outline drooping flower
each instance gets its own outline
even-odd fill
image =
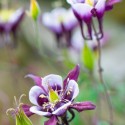
[[[43,24],[47,27],[52,31],[55,33],[57,40],[59,46],[60,46],[62,38],[65,38],[65,41],[64,41],[67,46],[70,46],[71,44],[71,38],[72,32],[75,27],[77,24],[78,23],[76,18],[73,13],[71,9],[66,10],[65,8],[57,8],[53,10],[51,10],[53,11],[49,13],[49,12],[43,14],[42,19]]]
[[[18,28],[20,24],[23,19],[25,13],[23,9],[19,9],[15,11],[16,12],[4,10],[0,11],[0,34],[4,34],[6,37],[7,39],[10,35],[11,32],[14,38],[16,37],[16,33],[17,29]],[[8,42],[7,40],[6,42]],[[16,45],[16,42],[15,43]]]
[[[88,101],[84,102],[79,102],[75,103],[74,100],[77,96],[79,92],[79,88],[77,82],[77,80],[79,75],[79,71],[80,69],[78,64],[74,69],[70,71],[64,81],[63,81],[61,76],[53,74],[48,75],[42,78],[37,76],[31,75],[26,76],[29,77],[33,79],[35,81],[36,85],[31,88],[29,94],[29,98],[30,102],[34,104],[36,106],[31,106],[26,112],[25,108],[24,110],[26,114],[30,112],[38,115],[47,117],[50,119],[44,123],[46,124],[44,125],[56,125],[58,121],[58,117],[66,117],[66,113],[72,109],[74,109],[78,111],[79,112],[86,110],[91,110],[95,109],[95,105],[91,102]]]
[[[120,2],[122,0],[67,0],[68,3],[72,5],[72,8],[75,15],[79,21],[81,26],[81,30],[82,28],[82,22],[83,20],[86,24],[88,28],[88,34],[86,34],[90,36],[85,36],[84,32],[83,35],[83,37],[86,39],[92,39],[92,19],[93,17],[97,17],[98,22],[99,26],[99,34],[98,32],[99,36],[97,36],[101,39],[103,37],[103,33],[102,24],[104,14],[106,10],[110,10],[113,6],[113,4]]]

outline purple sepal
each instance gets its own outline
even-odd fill
[[[113,5],[106,5],[105,10],[108,11],[112,9],[113,9]]]
[[[121,2],[121,0],[108,0],[106,4],[107,5],[111,5]]]
[[[79,112],[86,110],[93,110],[97,107],[91,102],[87,101],[85,102],[78,102],[71,105],[70,108],[72,108],[78,111]]]
[[[57,124],[57,120],[56,116],[52,116],[49,120],[44,122],[44,125],[56,125]]]
[[[36,85],[41,87],[42,82],[42,78],[38,76],[36,76],[32,74],[29,74],[25,76],[25,78],[29,77],[30,78],[34,80],[32,81],[34,81]]]
[[[113,9],[113,5],[117,3],[121,2],[121,0],[108,0],[106,4],[105,10],[108,11],[112,9]]]
[[[27,116],[28,117],[32,116],[34,113],[30,112],[30,110],[29,110],[31,106],[24,104],[23,103],[22,108],[24,112]]]
[[[77,81],[78,79],[78,78],[80,71],[80,66],[77,64],[75,68],[70,71],[67,76],[64,80],[64,86],[63,86],[65,90],[65,88],[69,80],[73,80]]]

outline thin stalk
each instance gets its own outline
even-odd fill
[[[98,34],[95,27],[93,20],[92,22],[92,26],[96,37],[98,48],[98,57],[99,55],[98,60],[98,71],[100,82],[101,82],[103,86],[105,91],[105,95],[109,106],[109,115],[110,119],[109,122],[110,120],[110,125],[113,125],[113,110],[111,101],[110,96],[108,92],[108,90],[103,78],[103,73],[102,75],[103,70],[101,64],[101,54],[102,56],[101,51],[101,47],[100,38],[98,38]]]
[[[61,118],[62,120],[62,125],[69,125],[69,123],[67,119],[67,116],[66,115]]]
[[[99,96],[99,98],[102,98],[102,96],[98,90],[97,84],[96,86],[97,81],[94,76],[93,72],[90,72],[89,75],[91,82],[91,83],[95,83],[93,84],[92,85],[92,86],[95,90]],[[96,113],[95,118],[98,119],[96,118],[100,119],[102,116],[102,110],[101,101],[98,101],[97,105],[98,109],[99,110],[95,110],[95,115]],[[96,125],[97,125],[97,121],[96,123],[93,124]]]

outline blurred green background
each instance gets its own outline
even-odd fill
[[[74,65],[69,61],[68,63],[67,57],[64,56],[57,46],[55,40],[53,33],[44,27],[40,21],[37,25],[29,16],[25,15],[25,17],[17,31],[18,45],[14,48],[5,45],[3,40],[0,37],[0,125],[14,125],[15,123],[14,119],[6,115],[6,110],[11,107],[14,107],[14,95],[19,99],[20,95],[25,93],[27,95],[22,101],[26,103],[30,104],[28,97],[28,92],[31,87],[34,84],[32,80],[24,78],[25,75],[29,73],[35,74],[40,76],[44,76],[52,73],[62,75],[64,79],[68,72]],[[125,101],[125,47],[125,1],[122,2],[114,6],[114,9],[111,11],[106,13],[104,20],[104,30],[110,37],[109,41],[105,45],[102,50],[102,66],[104,70],[103,74],[109,90],[113,107],[114,121],[114,125],[125,125],[125,107],[124,109]],[[78,82],[81,91],[77,99],[80,101],[85,100],[89,100],[94,102],[98,105],[95,111],[86,111],[82,113],[77,113],[76,117],[71,124],[74,125],[78,124],[83,125],[109,125],[108,121],[109,119],[109,114],[107,102],[103,95],[101,99],[99,96],[99,93],[104,94],[103,87],[99,84],[95,85],[93,81],[89,77],[87,74],[82,71],[81,72]],[[30,5],[30,0],[0,0],[0,11],[4,8],[9,9],[13,9],[15,10],[22,7],[27,11]],[[58,6],[62,6],[69,7],[65,0],[38,0],[41,10],[41,14],[54,8]],[[31,119],[35,125],[42,125],[45,119],[45,118],[34,115]],[[36,28],[38,31],[38,40],[36,37]],[[98,80],[97,74],[95,69],[95,76]],[[11,38],[11,42],[13,42],[13,38]],[[100,104],[96,103],[100,101]],[[98,89],[98,91],[95,90]]]

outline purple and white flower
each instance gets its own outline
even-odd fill
[[[109,1],[105,0],[67,0],[68,3],[71,4],[73,11],[75,15],[81,24],[82,20],[83,21],[85,22],[88,28],[88,30],[89,38],[84,36],[84,33],[83,36],[85,39],[92,39],[92,26],[91,28],[92,23],[92,19],[93,17],[97,17],[97,18],[99,25],[99,31],[100,29],[99,33],[101,34],[100,38],[104,37],[103,36],[102,23],[102,19],[106,10],[110,10],[116,2],[117,3],[121,1],[122,0],[107,0]]]
[[[79,88],[77,83],[78,75],[79,77],[79,73],[80,69],[78,64],[74,69],[69,72],[67,76],[63,81],[61,76],[53,74],[48,75],[42,78],[37,76],[31,75],[31,74],[26,76],[29,77],[33,79],[36,84],[36,85],[31,88],[29,94],[29,98],[30,102],[34,104],[36,106],[33,106],[29,107],[25,106],[24,110],[27,115],[31,115],[31,113],[36,114],[42,116],[48,117],[50,119],[44,123],[46,124],[44,125],[56,125],[56,124],[58,121],[58,117],[64,116],[68,110],[69,111],[70,109],[74,109],[78,111],[79,112],[86,110],[91,110],[95,109],[95,105],[91,102],[87,101],[88,102],[79,102],[75,103],[74,100],[77,96],[79,93]]]
[[[76,26],[78,22],[72,11],[72,9],[68,9],[68,10],[64,8],[57,8],[51,11],[52,12],[47,12],[43,14],[42,19],[43,24],[47,27],[52,31],[54,32],[57,38],[57,41],[59,45],[61,42],[62,37],[64,37],[66,41],[64,42],[68,45],[66,46],[70,46],[71,42],[70,44],[71,41],[70,40],[72,32],[72,31]]]
[[[0,18],[0,32],[8,32],[15,31],[18,26],[22,20],[24,16],[24,10],[23,9],[19,9],[13,13],[8,19],[9,20],[3,21],[1,16]]]
[[[25,14],[24,10],[23,9],[19,9],[17,10],[13,13],[11,13],[13,14],[9,16],[7,20],[4,20],[2,16],[1,18],[2,14],[0,17],[0,34],[4,34],[8,36],[5,37],[9,37],[10,33],[12,33],[14,37],[16,37],[16,33],[17,29],[23,18]]]

